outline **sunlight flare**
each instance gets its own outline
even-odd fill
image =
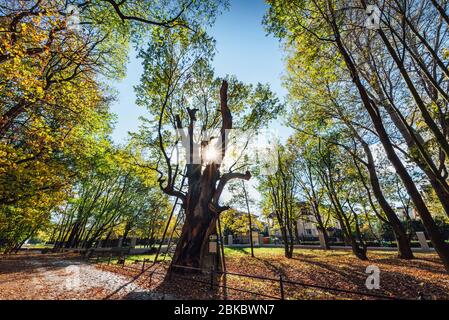
[[[203,160],[206,164],[215,163],[220,163],[221,154],[217,147],[213,144],[210,144],[206,146],[203,151]]]

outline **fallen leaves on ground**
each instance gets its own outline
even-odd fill
[[[417,260],[400,260],[391,252],[369,252],[369,261],[362,261],[356,258],[348,251],[296,250],[292,259],[283,257],[282,250],[272,249],[255,250],[255,258],[251,257],[247,249],[226,249],[227,272],[272,278],[274,280],[265,280],[229,274],[213,278],[214,285],[212,290],[210,274],[172,274],[170,278],[167,273],[169,262],[158,263],[154,265],[147,263],[143,273],[141,262],[128,261],[125,267],[111,263],[88,264],[77,255],[43,254],[6,256],[0,258],[0,299],[269,299],[280,298],[281,292],[279,279],[282,274],[285,299],[375,299],[375,297],[334,291],[330,288],[383,295],[394,298],[417,299],[420,294],[427,299],[449,299],[449,277],[435,254],[416,254]],[[365,272],[368,265],[376,265],[380,270],[380,290],[368,290],[364,284],[368,276]],[[81,282],[77,290],[70,290],[65,286],[73,280],[65,268],[72,264],[82,266],[83,276],[79,277]],[[303,285],[289,284],[288,281],[298,282]],[[309,285],[325,287],[329,289],[314,288]]]
[[[226,264],[228,273],[238,273],[271,278],[275,281],[257,279],[233,275],[222,276],[214,279],[214,289],[210,290],[210,278],[209,274],[199,275],[173,274],[171,279],[162,275],[168,270],[168,263],[158,265],[156,271],[163,274],[153,274],[151,281],[147,281],[149,272],[141,273],[141,265],[133,263],[124,267],[113,265],[103,265],[102,268],[136,278],[137,283],[142,286],[163,292],[185,299],[263,299],[281,296],[279,278],[282,274],[283,280],[302,283],[303,285],[284,283],[284,298],[289,299],[377,299],[367,295],[338,292],[330,289],[339,289],[402,299],[417,299],[421,296],[426,299],[449,299],[449,277],[436,254],[415,254],[416,260],[399,260],[393,252],[370,252],[368,261],[361,261],[347,251],[296,250],[292,259],[285,258],[280,250],[256,250],[256,258],[251,258],[249,251],[240,249],[226,255]],[[380,269],[380,289],[368,290],[365,284],[367,278],[366,267],[374,265]],[[253,291],[259,295],[243,292],[237,290]],[[314,288],[306,285],[326,287],[327,289]],[[216,285],[222,286],[226,283],[227,290]]]

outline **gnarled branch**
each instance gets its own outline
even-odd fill
[[[223,174],[218,183],[216,190],[212,199],[211,204],[216,208],[220,208],[218,204],[218,202],[226,184],[231,180],[234,179],[239,179],[248,180],[251,178],[251,174],[248,170],[244,173],[231,172],[224,174]],[[227,207],[220,207],[222,208],[226,208],[222,211],[229,209]]]

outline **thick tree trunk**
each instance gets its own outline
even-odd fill
[[[174,270],[183,272],[182,268],[176,268],[176,266],[180,266],[194,268],[199,268],[205,270],[209,270],[212,266],[214,269],[220,265],[216,263],[216,254],[209,254],[209,237],[212,235],[216,235],[216,223],[217,219],[207,207],[201,206],[196,215],[186,212],[186,219],[182,229],[182,233],[177,245],[172,265]],[[217,247],[217,255],[218,253],[218,245]]]
[[[215,165],[207,166],[202,175],[199,175],[200,167],[196,165],[190,165],[188,172],[190,176],[189,183],[189,189],[185,206],[185,221],[181,232],[181,236],[178,242],[172,264],[172,270],[183,272],[182,268],[175,268],[178,266],[208,270],[213,267],[214,269],[219,268],[220,264],[217,260],[219,255],[219,249],[217,244],[216,253],[209,253],[209,239],[211,235],[217,235],[216,225],[218,214],[213,210],[211,205],[214,194],[216,190],[215,186],[218,178],[218,173]]]

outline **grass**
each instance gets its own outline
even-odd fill
[[[126,256],[126,258],[125,262],[127,265],[130,264],[134,264],[136,261],[141,262],[145,259],[149,262],[154,262],[156,255],[154,254],[136,254],[134,255],[130,255]],[[116,256],[111,258],[110,263],[113,264],[117,264],[118,260],[118,256],[117,258]],[[164,261],[164,255],[163,253],[158,256],[157,262],[158,261],[159,262]],[[109,259],[109,257],[103,257],[100,259],[104,262],[107,262]],[[171,260],[171,256],[167,255],[167,257],[165,257],[165,261],[169,261]]]
[[[225,247],[224,249],[226,258],[234,257],[235,258],[249,256],[251,255],[251,248],[229,248]],[[267,257],[273,255],[277,255],[281,256],[285,253],[283,248],[254,248],[254,254],[257,256],[263,256]],[[126,264],[134,264],[135,260],[140,262],[145,259],[149,262],[154,262],[156,255],[154,254],[134,254],[126,256]],[[172,257],[171,255],[167,255],[164,260],[164,255],[162,252],[158,257],[157,261],[171,261]],[[116,264],[118,261],[118,257],[114,257],[110,260],[112,264]],[[100,259],[103,261],[108,261],[109,257],[104,257]]]
[[[156,254],[138,254],[134,255],[131,255],[127,256],[126,260],[133,261],[137,260],[141,261],[145,259],[147,259],[147,261],[154,262],[155,258],[156,258]],[[162,252],[158,257],[158,261],[163,261],[164,259],[164,254]],[[171,256],[167,255],[167,256],[165,259],[166,260],[171,260]]]
[[[226,247],[225,246],[224,251],[226,257],[231,256],[236,256],[234,257],[242,256],[251,255],[251,248],[249,247],[242,247],[244,248],[238,247]],[[276,254],[283,255],[284,253],[284,248],[272,248],[256,247],[258,248],[254,248],[254,254],[257,255]]]
[[[328,256],[342,256],[351,255],[351,251],[339,250],[332,250],[310,249],[294,249],[294,254],[300,254],[304,256],[314,256],[319,255],[324,258]],[[282,258],[284,254],[284,248],[270,248],[256,247],[254,250],[254,255],[261,258],[276,257]],[[224,249],[225,257],[234,258],[250,257],[251,253],[251,248],[247,247],[239,248],[241,247],[225,247]],[[133,255],[128,255],[125,260],[130,263],[136,260],[142,261],[144,259],[154,262],[156,254],[137,254]],[[394,257],[397,252],[369,251],[369,253],[378,254]],[[163,261],[165,256],[161,253],[158,258],[158,261]],[[164,261],[170,261],[172,257],[168,254]],[[118,261],[114,259],[110,261]]]
[[[231,248],[225,247],[224,249],[226,257],[242,257],[251,255],[251,248]],[[284,253],[284,248],[254,248],[254,254],[261,256],[278,255],[282,256]],[[147,261],[154,262],[156,255],[154,254],[134,254],[126,256],[126,263],[132,263],[137,260],[140,261],[147,259]],[[164,259],[164,254],[162,253],[158,256],[158,261],[163,261]],[[173,258],[171,255],[166,255],[165,261],[169,261]],[[117,258],[114,257],[110,262],[117,262]]]

